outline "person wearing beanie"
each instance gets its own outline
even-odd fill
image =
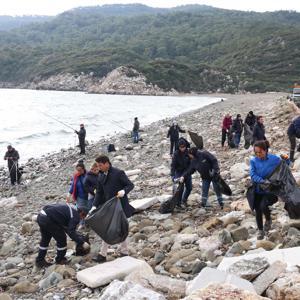
[[[179,131],[181,133],[185,133],[185,130],[181,129],[179,125],[178,125],[176,121],[173,121],[173,123],[170,127],[168,131],[167,138],[170,138],[170,155],[173,155],[173,152],[178,149]]]
[[[178,142],[178,150],[175,151],[172,158],[171,169],[171,173],[172,181],[175,182],[187,171],[190,165],[190,158],[188,154],[188,146],[187,142],[184,138],[180,138]],[[187,207],[188,206],[187,202],[190,194],[192,190],[192,178],[189,174],[184,182],[185,186],[181,196],[178,202],[176,207],[181,208],[181,204],[182,204]],[[173,193],[175,192],[175,184],[174,186]]]
[[[236,148],[240,147],[239,146],[241,137],[243,130],[244,125],[240,114],[237,114],[236,119],[234,119],[232,127],[232,133],[234,133],[234,143]]]

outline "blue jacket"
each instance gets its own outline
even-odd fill
[[[84,199],[88,199],[88,195],[84,187],[84,179],[86,175],[84,174],[79,176],[76,185],[76,200],[77,198],[78,197]],[[73,193],[74,185],[74,176],[72,179],[71,185],[69,191],[70,195],[71,194]]]
[[[263,160],[257,157],[252,157],[250,161],[250,172],[251,180],[255,183],[264,183],[265,179],[271,174],[280,163],[281,159],[277,156],[272,154],[267,154],[267,158]],[[259,187],[257,187],[256,192],[260,192]]]

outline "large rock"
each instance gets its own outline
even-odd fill
[[[0,300],[12,300],[12,299],[9,294],[5,293],[0,293]]]
[[[251,281],[264,271],[269,265],[267,259],[263,258],[255,258],[250,260],[246,259],[240,260],[235,263],[229,267],[228,272],[232,274],[234,274],[240,277]]]
[[[131,176],[138,175],[143,171],[140,169],[135,169],[133,170],[129,170],[125,171],[126,175],[130,177]]]
[[[42,279],[39,283],[39,288],[43,290],[47,289],[52,286],[56,285],[61,281],[63,280],[63,276],[60,274],[56,272],[52,272],[51,274],[44,279]]]
[[[16,197],[12,197],[8,198],[1,198],[0,201],[0,206],[3,210],[4,208],[7,209],[12,208],[19,203],[18,202],[18,201]]]
[[[247,290],[251,292],[255,292],[255,290],[252,284],[248,281],[240,278],[234,275],[221,271],[212,268],[206,267],[200,272],[200,274],[191,281],[187,283],[186,294],[186,295],[190,295],[193,292],[199,289],[205,288],[211,284],[214,283],[221,285],[226,284],[231,284],[235,286],[244,290]]]
[[[237,222],[242,220],[243,219],[245,215],[243,211],[233,211],[219,218],[225,226],[230,225],[228,224],[233,224]]]
[[[256,258],[266,258],[270,264],[274,263],[276,261],[280,261],[284,263],[286,263],[288,268],[291,267],[295,266],[300,265],[300,247],[293,247],[295,248],[277,249],[269,251],[264,251],[260,253],[249,254],[241,256],[235,257],[225,257],[222,261],[218,266],[218,269],[221,270],[227,271],[231,265],[240,260],[246,259],[249,260]]]
[[[256,278],[253,282],[254,287],[257,293],[257,294],[261,295],[268,287],[268,286],[278,278],[280,274],[284,273],[286,266],[287,265],[279,261],[278,261],[274,263]]]
[[[18,283],[14,286],[12,287],[12,291],[18,293],[33,293],[37,291],[38,290],[38,286],[37,285],[30,282],[26,280]]]
[[[237,163],[230,168],[230,172],[231,178],[236,180],[240,180],[248,176],[249,172],[249,167],[246,163],[242,162],[244,163]]]
[[[298,300],[300,296],[300,274],[298,273],[287,273],[283,275],[272,284],[271,283],[270,287],[267,289],[266,294],[268,298],[275,299]]]
[[[94,288],[105,285],[109,283],[115,279],[122,279],[126,276],[132,272],[141,270],[147,272],[153,272],[152,268],[145,262],[134,258],[129,256],[125,257],[119,258],[112,261],[97,265],[93,267],[82,270],[77,273],[77,280],[81,282],[91,288]]]
[[[230,205],[231,210],[234,211],[241,211],[249,213],[251,212],[251,208],[249,206],[247,199],[245,199],[241,200],[233,201]]]
[[[124,281],[130,281],[141,285],[145,287],[156,291],[162,293],[167,294],[171,298],[173,295],[179,297],[183,297],[185,294],[186,286],[186,282],[182,280],[173,278],[166,276],[149,273],[147,274],[139,272],[133,272],[126,277]]]
[[[141,300],[139,299],[148,300],[165,300],[166,298],[162,295],[156,292],[146,288],[142,287],[141,285],[126,281],[122,282],[118,280],[114,280],[102,293],[102,295],[97,299],[102,300]]]
[[[242,226],[239,227],[235,229],[230,231],[233,241],[236,242],[242,240],[247,240],[249,236],[249,234],[247,228],[246,228]]]
[[[183,299],[184,300],[240,300],[267,300],[268,298],[261,297],[254,293],[245,290],[239,289],[234,286],[228,284],[224,285],[216,284],[211,284],[204,289],[200,289],[195,291],[191,294]]]
[[[138,200],[134,200],[130,202],[130,205],[134,207],[136,211],[139,211],[144,210],[152,206],[159,201],[157,197],[152,197],[150,198],[145,198]]]

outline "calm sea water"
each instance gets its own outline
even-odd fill
[[[77,136],[71,128],[78,129],[80,123],[84,123],[87,131],[87,141],[98,141],[101,137],[119,132],[126,132],[132,129],[133,118],[137,116],[142,126],[167,117],[172,117],[184,112],[198,108],[220,100],[220,98],[196,97],[192,96],[186,97],[128,96],[87,94],[80,92],[41,91],[13,89],[0,89],[0,119],[2,123],[0,130],[0,150],[4,156],[8,144],[12,144],[19,152],[22,164],[32,157],[36,158],[48,153],[58,151],[62,148],[73,147],[77,144]],[[68,124],[70,128],[56,121],[49,116]],[[0,160],[0,167],[6,164],[5,160]]]

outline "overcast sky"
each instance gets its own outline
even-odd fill
[[[283,10],[295,10],[300,12],[300,0],[290,0],[284,1],[280,0],[276,1],[272,0],[241,0],[237,2],[236,0],[206,0],[202,1],[196,0],[139,0],[63,0],[0,0],[0,15],[55,15],[75,7],[84,6],[91,6],[107,4],[132,3],[142,3],[154,7],[174,7],[179,5],[192,4],[204,4],[222,8],[242,10],[266,11]]]

